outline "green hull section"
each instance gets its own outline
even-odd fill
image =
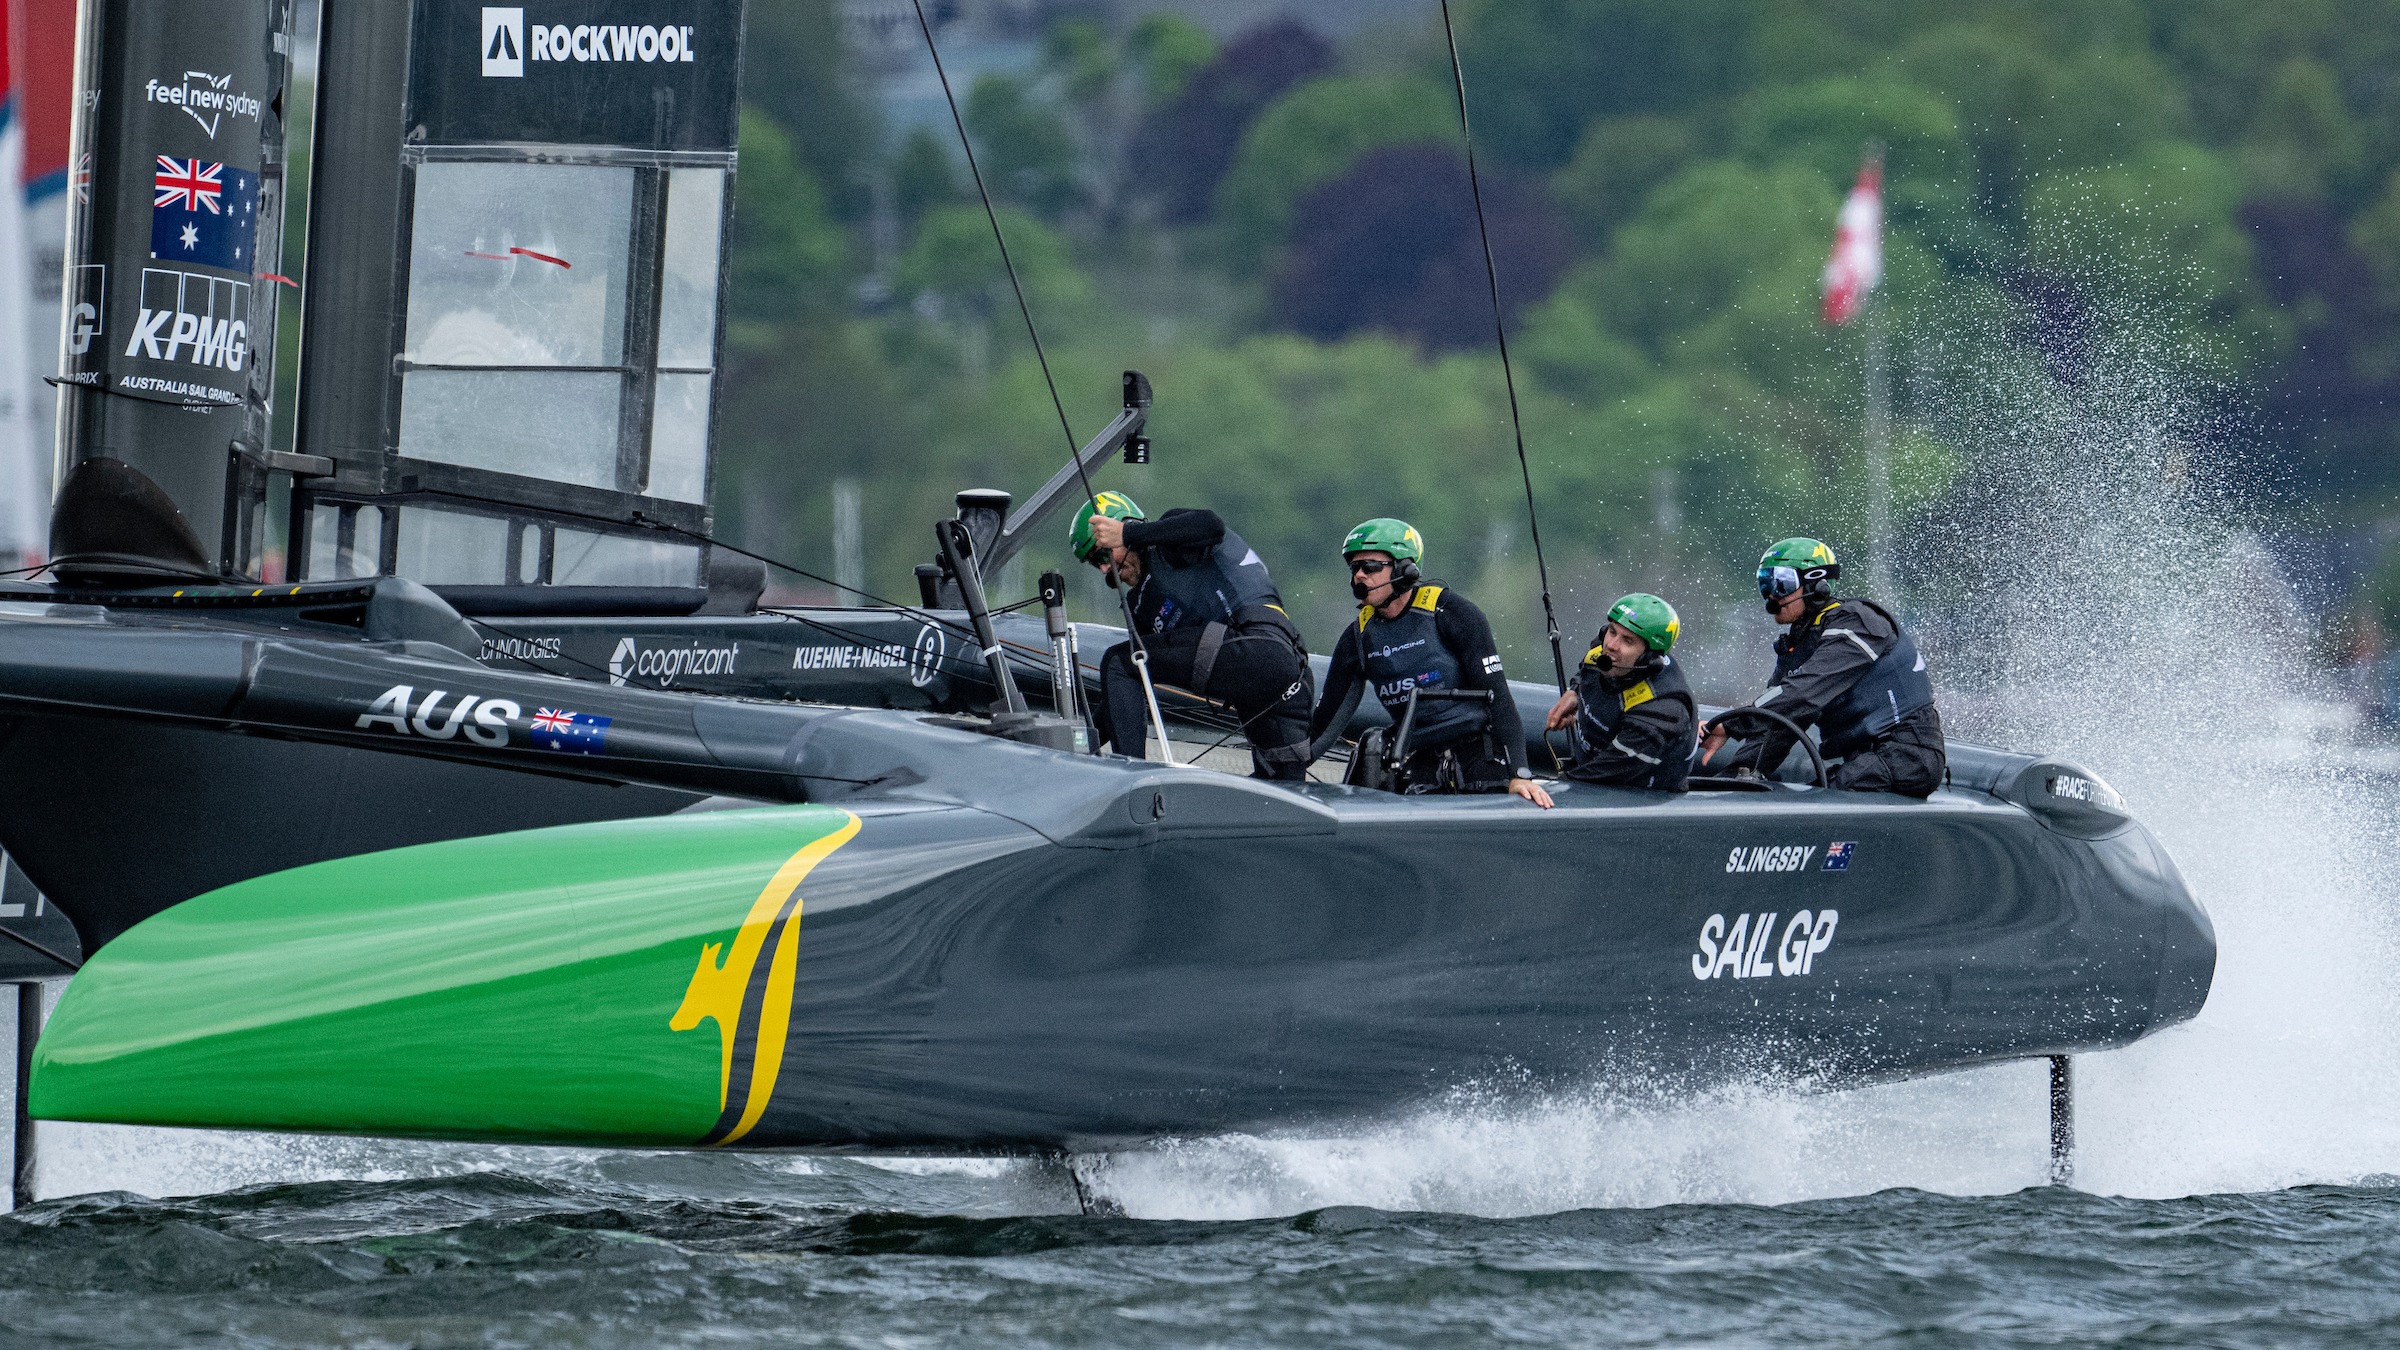
[[[582,825],[419,846],[312,865],[221,888],[146,920],[103,949],[73,981],[38,1044],[29,1107],[37,1118],[173,1125],[227,1125],[315,1132],[369,1132],[402,1120],[417,1137],[681,1145],[738,1141],[757,1121],[774,1089],[790,1017],[807,873],[858,833],[859,818],[834,807],[797,806]]]

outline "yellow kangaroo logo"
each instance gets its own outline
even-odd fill
[[[723,962],[718,961],[724,944],[705,944],[680,1006],[669,1021],[671,1031],[694,1030],[704,1018],[716,1020],[721,1034],[720,1117],[730,1102],[730,1076],[742,1005],[760,954],[790,901],[790,914],[782,923],[768,971],[743,1111],[737,1123],[717,1143],[731,1143],[746,1134],[763,1116],[779,1071],[787,1036],[796,976],[797,945],[802,902],[794,893],[811,870],[857,834],[862,824],[856,815],[843,811],[844,824],[800,849],[781,865],[753,903]]]

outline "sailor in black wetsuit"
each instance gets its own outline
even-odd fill
[[[1842,761],[1828,777],[1832,787],[1926,798],[1941,784],[1946,764],[1945,742],[1925,661],[1890,610],[1872,600],[1834,599],[1830,583],[1841,574],[1833,550],[1817,540],[1798,537],[1778,542],[1762,559],[1757,578],[1770,615],[1789,628],[1775,643],[1776,662],[1768,690],[1754,704],[1782,714],[1800,727],[1818,726],[1824,756]],[[1734,767],[1772,773],[1795,745],[1791,732],[1772,725],[1730,759]],[[1728,737],[1720,726],[1709,734],[1702,763],[1713,761]]]
[[[1571,780],[1599,785],[1644,788],[1674,792],[1685,791],[1697,740],[1696,704],[1682,669],[1668,653],[1680,631],[1679,616],[1662,598],[1644,593],[1624,595],[1611,608],[1601,634],[1585,657],[1574,685],[1552,708],[1545,723],[1551,731],[1574,727],[1577,743],[1576,760],[1564,775]]]
[[[1313,681],[1302,637],[1285,613],[1266,565],[1214,512],[1198,509],[1171,509],[1155,522],[1144,519],[1139,507],[1121,493],[1103,492],[1079,511],[1070,534],[1076,557],[1104,569],[1112,586],[1130,587],[1130,605],[1152,680],[1233,706],[1252,751],[1255,777],[1289,781],[1304,781],[1309,745],[1307,722]],[[1131,642],[1112,646],[1100,659],[1101,699],[1094,711],[1097,732],[1121,754],[1142,757],[1148,728],[1147,701],[1132,660]]]
[[[1407,792],[1507,792],[1548,809],[1554,803],[1526,766],[1524,732],[1487,619],[1475,605],[1443,586],[1421,581],[1422,537],[1402,520],[1380,518],[1362,523],[1344,540],[1343,556],[1351,568],[1353,595],[1363,603],[1355,624],[1347,626],[1330,653],[1326,687],[1311,722],[1311,738],[1321,737],[1338,717],[1347,718],[1363,681],[1397,724],[1408,705],[1411,691],[1484,690],[1491,694],[1489,702],[1418,700],[1401,787]]]

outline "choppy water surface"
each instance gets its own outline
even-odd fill
[[[1906,1190],[1780,1206],[1700,1205],[1584,1210],[1512,1220],[1337,1206],[1279,1218],[1201,1222],[1077,1217],[1056,1179],[1014,1164],[905,1174],[849,1161],[801,1163],[650,1155],[565,1159],[542,1169],[412,1181],[284,1183],[171,1201],[105,1193],[49,1203],[0,1225],[0,1322],[14,1338],[274,1346],[780,1344],[886,1346],[1004,1342],[1034,1345],[1773,1343],[2122,1341],[2172,1345],[2359,1342],[2400,1332],[2400,1190],[2374,1184],[2140,1201],[2045,1188],[1973,1199]]]

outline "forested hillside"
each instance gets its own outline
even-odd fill
[[[2090,0],[1926,6],[1867,0],[1489,0],[1456,8],[1544,532],[1579,636],[1618,586],[1687,594],[1696,613],[1739,591],[1762,543],[1801,530],[1857,545],[1862,526],[1861,331],[1821,322],[1816,291],[1837,208],[1869,141],[1885,146],[1890,227],[1885,289],[1896,419],[1895,491],[1905,527],[1963,509],[1980,464],[2006,452],[1972,408],[1999,389],[2117,389],[2136,366],[2186,473],[2234,488],[2266,518],[2352,531],[2391,510],[2400,450],[2400,4],[2389,0]],[[1125,366],[1155,380],[1157,464],[1106,475],[1150,506],[1214,505],[1266,553],[1316,632],[1340,621],[1336,542],[1359,517],[1401,513],[1426,531],[1435,572],[1485,591],[1520,656],[1537,642],[1524,513],[1437,8],[1420,24],[1332,43],[1291,20],[1219,40],[1173,17],[1052,19],[1033,75],[984,77],[959,91],[1079,436],[1104,422]],[[954,143],[885,128],[824,0],[753,0],[732,308],[735,371],[717,483],[728,535],[819,570],[832,568],[831,482],[849,477],[863,493],[870,589],[901,599],[955,487],[1033,488],[1066,449]]]

